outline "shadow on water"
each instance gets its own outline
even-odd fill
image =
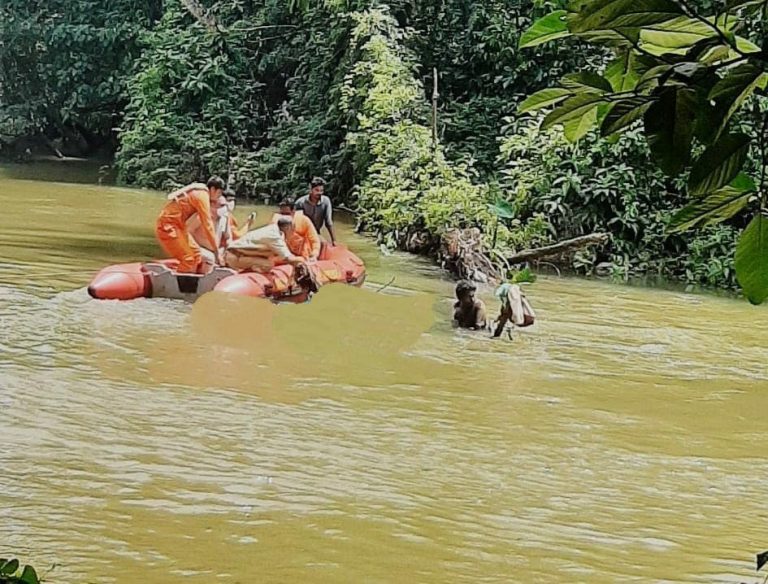
[[[86,159],[68,158],[61,160],[53,158],[48,158],[25,163],[3,163],[0,169],[0,178],[5,179],[71,183],[80,184],[98,184],[111,185],[116,183],[116,172],[110,160]]]

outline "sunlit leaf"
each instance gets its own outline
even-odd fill
[[[591,110],[604,101],[599,94],[582,94],[569,98],[546,116],[542,124],[542,129],[546,130],[557,124],[564,124],[576,118],[580,118]]]
[[[762,214],[758,214],[753,219],[741,236],[736,249],[735,258],[736,277],[745,295],[752,304],[762,304],[768,297],[768,220]]]
[[[703,39],[719,36],[715,30],[708,24],[697,19],[686,16],[682,16],[663,22],[643,27],[640,33],[640,38],[645,49],[649,49],[648,44],[667,50],[674,49],[689,49]]]
[[[676,213],[669,224],[669,231],[673,233],[687,230],[694,227],[701,227],[725,221],[741,211],[748,203],[755,190],[755,185],[750,177],[742,173],[730,184],[710,194],[705,198],[696,200]]]
[[[524,113],[548,107],[560,102],[573,94],[569,89],[554,87],[556,88],[547,88],[539,91],[531,95],[522,102],[518,108],[518,113]]]
[[[591,110],[589,110],[580,117],[571,119],[563,124],[563,129],[564,135],[569,142],[574,143],[581,139],[592,129],[597,126],[598,114],[598,107],[594,106]]]
[[[648,66],[643,63],[632,50],[626,50],[616,59],[609,64],[605,71],[604,75],[611,85],[615,92],[623,92],[630,91],[635,88],[642,73],[648,70]]]
[[[688,183],[688,190],[691,195],[696,196],[712,192],[727,184],[739,174],[748,154],[750,137],[744,134],[724,134],[714,143],[708,147],[698,159],[691,170]]]
[[[564,87],[571,89],[585,89],[591,91],[597,91],[605,93],[612,91],[612,87],[609,81],[602,76],[596,73],[586,71],[584,72],[575,73],[565,75],[561,81]]]
[[[570,35],[565,18],[566,14],[566,10],[557,10],[538,20],[521,36],[519,43],[519,48],[527,48],[535,46],[560,38],[566,37]]]

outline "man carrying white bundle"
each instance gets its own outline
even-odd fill
[[[295,266],[303,264],[304,259],[291,253],[285,240],[293,235],[294,227],[293,220],[289,217],[281,217],[276,223],[267,225],[249,232],[229,244],[225,254],[225,262],[228,267],[240,271],[247,270],[259,272],[267,272],[277,265],[284,264],[291,264]]]
[[[533,325],[535,321],[535,312],[522,291],[518,284],[504,283],[495,290],[495,295],[501,302],[500,314],[495,322],[493,337],[500,337],[506,325],[509,321],[515,326],[522,328]]]

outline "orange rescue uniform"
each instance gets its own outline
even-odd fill
[[[214,250],[219,249],[216,240],[215,228],[212,221],[209,194],[205,185],[199,184],[193,184],[171,195],[170,199],[161,212],[156,222],[156,235],[162,247],[170,256],[179,260],[178,272],[187,273],[197,273],[202,263],[202,258],[199,246],[189,235],[186,223],[193,215],[197,214],[206,238]]]
[[[318,258],[320,254],[321,246],[321,241],[317,231],[311,220],[300,211],[295,213],[292,217],[294,225],[294,232],[291,237],[286,239],[289,250],[295,255],[308,259],[311,257]],[[281,217],[288,217],[278,213],[273,215],[271,223],[276,224]]]

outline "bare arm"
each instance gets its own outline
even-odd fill
[[[476,321],[475,325],[477,329],[482,329],[486,328],[487,323],[487,319],[486,308],[484,302],[478,301],[476,312]]]
[[[328,206],[327,204],[325,219],[324,219],[326,227],[330,236],[331,241],[331,245],[335,246],[336,242],[336,238],[335,231],[333,223],[333,215],[332,204],[328,198]]]

